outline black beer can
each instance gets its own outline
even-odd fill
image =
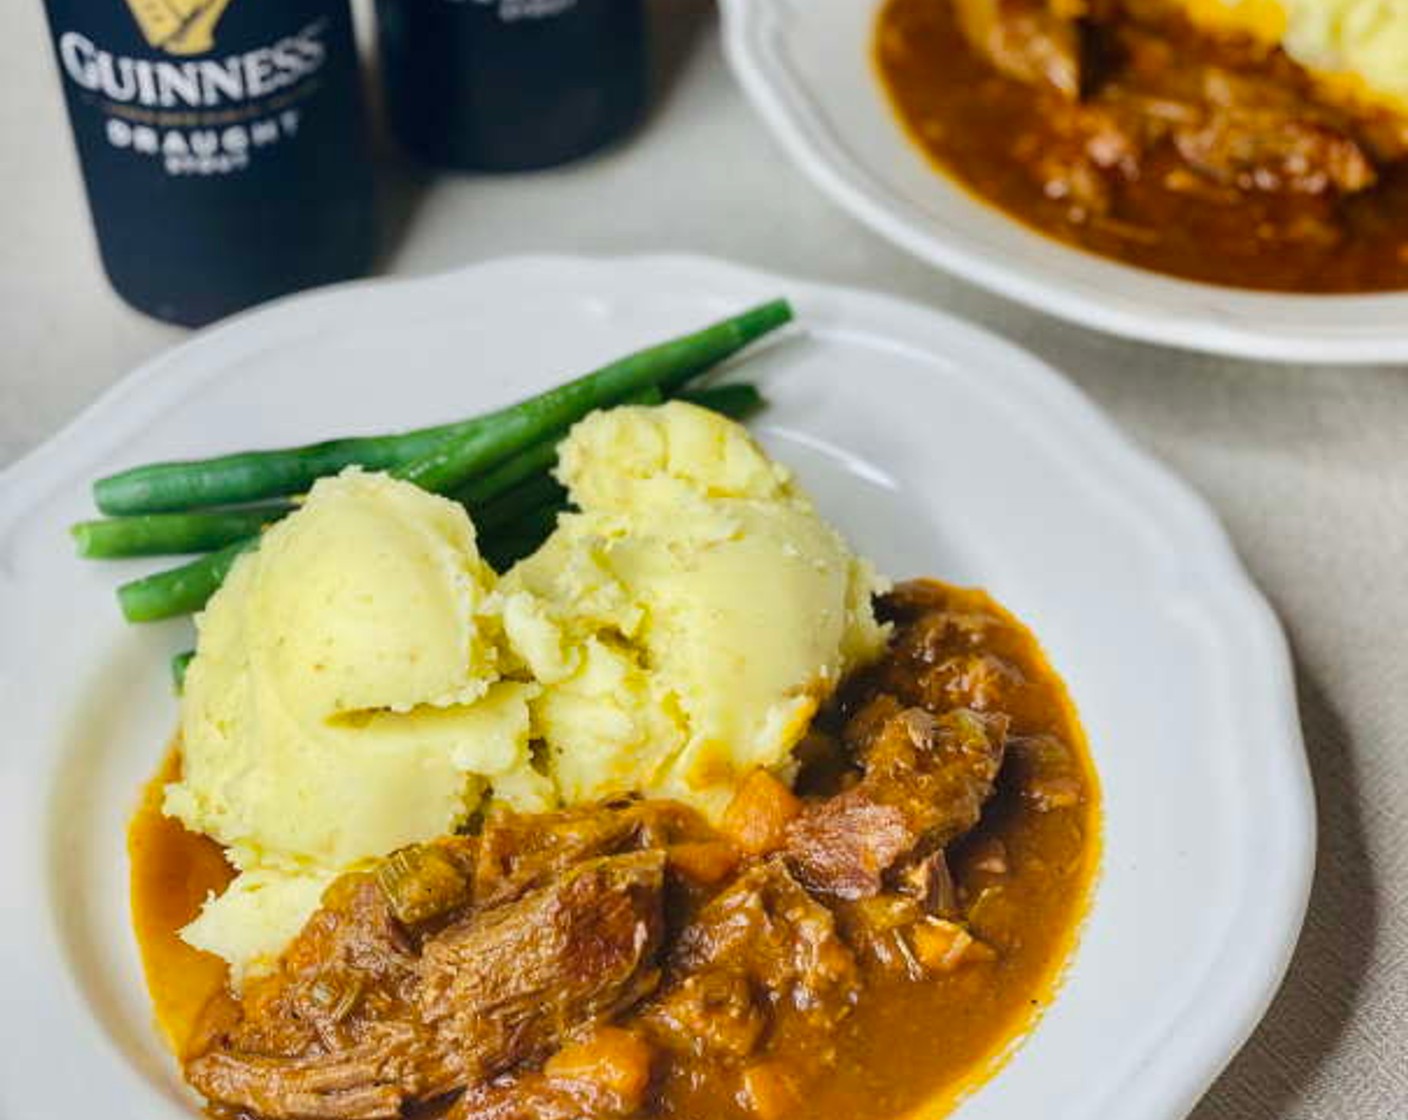
[[[542,168],[580,157],[624,135],[641,118],[648,91],[645,0],[377,0],[383,72],[391,121],[401,144],[432,165],[463,170],[514,171]]]
[[[360,275],[369,269],[374,251],[374,200],[359,66],[348,0],[46,0],[49,21],[104,267],[115,290],[134,307],[163,320],[196,326],[290,291]]]

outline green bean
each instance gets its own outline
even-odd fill
[[[543,442],[530,447],[484,478],[496,477],[494,483],[478,491],[492,496],[481,502],[467,501],[479,532],[487,541],[533,511],[550,506],[554,520],[557,512],[566,507],[566,492],[547,472],[556,459],[556,442]],[[123,585],[118,592],[125,616],[131,621],[151,621],[199,610],[222,582],[234,558],[224,561],[218,552],[175,569]],[[739,384],[713,387],[690,394],[695,402],[729,415],[737,415],[739,409],[756,407],[763,399],[754,386]],[[534,545],[519,555],[534,551],[543,539],[530,537]],[[253,539],[239,543],[241,551],[253,543]],[[484,546],[486,558],[493,549],[492,544]],[[458,496],[464,502],[467,496],[463,489]]]
[[[185,565],[120,585],[117,593],[122,612],[129,622],[148,622],[187,614],[201,609],[223,581],[238,557],[258,544],[258,536],[253,536],[232,544]]]
[[[567,491],[550,474],[544,473],[530,479],[492,502],[471,512],[478,532],[483,538],[492,540],[496,535],[508,530],[525,516],[544,507],[565,508],[567,503]]]
[[[530,446],[493,469],[471,480],[454,495],[455,499],[470,509],[471,513],[502,496],[527,479],[551,471],[556,464],[558,445],[570,429],[562,428],[543,440]],[[631,396],[621,404],[658,404],[663,398],[654,386]]]
[[[485,559],[494,570],[503,572],[525,557],[537,551],[556,528],[558,517],[568,507],[564,501],[549,502],[524,512],[513,522],[501,528],[495,535],[484,542],[482,550]]]
[[[390,471],[394,475],[436,493],[453,492],[482,471],[487,471],[534,444],[567,427],[591,411],[614,404],[650,386],[673,385],[712,368],[750,342],[790,320],[791,310],[786,301],[775,301],[693,334],[628,356],[589,375],[502,411],[493,425],[446,440],[430,454]]]
[[[390,435],[337,439],[295,448],[237,453],[203,460],[158,463],[136,467],[96,481],[92,493],[100,511],[111,516],[180,511],[216,506],[249,503],[306,492],[318,478],[334,474],[353,464],[372,470],[388,469],[430,452],[448,438],[458,437],[492,422],[492,417],[481,418]]]
[[[744,383],[727,384],[680,392],[676,398],[708,409],[737,420],[742,420],[762,409],[766,404],[766,400],[755,385]]]
[[[181,511],[211,506],[249,503],[306,492],[317,479],[356,463],[373,470],[393,470],[414,464],[428,481],[462,482],[485,464],[501,461],[503,447],[521,447],[532,440],[525,431],[543,439],[552,428],[569,424],[584,400],[592,407],[615,403],[638,387],[655,383],[674,389],[714,367],[758,339],[791,321],[792,309],[780,299],[749,310],[690,335],[639,352],[535,398],[478,418],[397,434],[333,440],[309,446],[233,454],[205,460],[161,463],[136,467],[97,481],[93,489],[98,508],[108,516]],[[452,455],[436,457],[440,447],[459,448],[467,457],[465,466]],[[488,437],[485,444],[474,442],[477,435]]]
[[[173,514],[153,514],[81,522],[71,527],[80,557],[103,559],[209,552],[252,535],[296,508],[293,503],[279,502],[244,508],[207,510]],[[527,479],[550,471],[556,464],[558,444],[567,432],[564,428],[468,483],[455,497],[473,512],[496,500]],[[755,387],[745,384],[729,384],[680,394],[680,398],[738,419],[762,406],[763,399]],[[653,405],[662,399],[654,387],[632,397],[628,403]]]
[[[88,558],[105,559],[207,552],[249,537],[265,526],[283,517],[294,508],[293,503],[281,502],[239,509],[148,515],[81,522],[70,527],[79,555]]]
[[[195,650],[178,653],[172,657],[170,665],[172,680],[175,692],[179,695],[184,691],[185,682],[188,669],[195,656]]]

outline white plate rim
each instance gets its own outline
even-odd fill
[[[101,456],[107,445],[170,399],[200,387],[186,383],[185,364],[199,348],[240,348],[256,326],[277,333],[314,313],[396,289],[404,294],[491,276],[496,271],[576,278],[585,285],[606,271],[625,268],[652,273],[660,284],[679,279],[723,293],[766,290],[792,293],[823,320],[861,321],[887,332],[897,345],[923,347],[941,336],[949,350],[985,359],[1000,355],[1000,393],[1016,406],[1067,428],[1069,456],[1107,469],[1110,489],[1141,495],[1186,541],[1177,559],[1179,594],[1215,602],[1220,620],[1253,653],[1258,669],[1245,709],[1260,732],[1253,740],[1274,813],[1263,823],[1280,862],[1242,902],[1250,935],[1223,949],[1215,984],[1210,976],[1163,1035],[1170,1045],[1137,1064],[1138,1079],[1104,1087],[1086,1114],[1094,1120],[1181,1120],[1249,1036],[1270,1002],[1291,959],[1309,896],[1315,845],[1314,802],[1298,719],[1291,656],[1278,620],[1239,562],[1227,537],[1203,501],[1118,431],[1083,395],[1047,365],[1017,347],[979,328],[895,298],[784,277],[705,258],[678,256],[611,258],[532,256],[492,261],[440,277],[354,283],[299,296],[239,317],[155,359],[115,386],[50,440],[0,473],[0,544],[52,487],[75,473],[71,463]],[[24,1028],[23,1007],[7,1004],[0,1011],[0,1036]],[[0,790],[0,808],[17,806],[20,782],[6,782]],[[16,686],[18,674],[0,663],[0,698]],[[0,608],[15,588],[0,563]],[[0,976],[23,963],[0,954]],[[0,928],[0,950],[11,948]],[[6,1097],[0,1077],[0,1106]]]
[[[1034,268],[989,252],[992,247],[956,228],[938,229],[917,207],[889,188],[824,118],[815,97],[783,57],[792,21],[813,18],[822,6],[794,0],[721,0],[725,54],[745,95],[780,145],[813,184],[854,218],[895,245],[930,264],[999,295],[1073,323],[1116,336],[1188,350],[1282,363],[1386,364],[1408,362],[1408,294],[1327,295],[1263,293],[1174,278],[1126,265],[1051,239],[1005,217],[1010,233],[1034,242],[1089,278],[1077,285],[1041,266]],[[958,200],[974,215],[1000,214],[933,170],[934,190],[950,202]],[[880,0],[831,0],[835,3],[876,5]]]

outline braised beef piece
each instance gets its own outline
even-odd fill
[[[355,873],[341,877],[325,893],[322,905],[282,957],[277,973],[247,985],[238,1022],[205,1024],[203,1052],[184,1067],[188,1082],[213,1103],[271,1118],[345,1117],[351,1120],[397,1116],[403,1099],[431,1092],[444,1083],[445,1070],[430,1032],[420,1024],[412,1003],[417,974],[417,945],[393,914],[386,895],[373,874]]]
[[[1378,179],[1376,168],[1362,146],[1350,135],[1326,121],[1269,110],[1233,109],[1217,109],[1195,126],[1174,129],[1172,139],[1180,155],[1192,167],[1218,181],[1232,184],[1243,190],[1286,191],[1316,195],[1332,193],[1350,194],[1370,188]]]
[[[656,850],[591,860],[571,869],[556,880],[510,904],[475,913],[426,943],[415,997],[421,1020],[433,1030],[443,1049],[456,1055],[467,1081],[481,1080],[519,1063],[545,1057],[571,1031],[630,1006],[653,990],[660,976],[654,962],[663,934],[662,895],[665,863],[663,852]]]
[[[974,827],[992,791],[1002,763],[1008,718],[961,709],[935,716],[921,707],[903,707],[893,695],[883,692],[857,713],[846,733],[864,770],[860,782],[840,794],[811,805],[788,829],[786,854],[794,871],[807,888],[843,899],[858,899],[880,893],[888,872],[910,854],[940,849]]]
[[[654,1036],[676,1051],[745,1057],[756,1050],[782,1019],[823,1030],[845,1016],[857,993],[859,980],[852,954],[838,936],[832,913],[805,891],[780,860],[773,859],[753,866],[713,899],[682,929],[668,958],[666,983],[642,1017]]]
[[[1246,191],[1287,192],[1314,195],[1355,193],[1372,187],[1378,178],[1372,157],[1354,134],[1351,122],[1329,108],[1312,103],[1289,86],[1219,66],[1189,66],[1172,61],[1161,84],[1167,88],[1167,100],[1181,105],[1183,113],[1168,116],[1168,137],[1187,165],[1215,181]]]
[[[192,1086],[220,1108],[223,1115],[239,1115],[243,1110],[271,1120],[384,1120],[401,1116],[401,1105],[424,1085],[421,1068],[428,1060],[439,1064],[426,1036],[410,1022],[371,1023],[363,1033],[363,1041],[342,1049],[293,1058],[215,1051],[201,1057],[187,1067],[186,1076]]]
[[[913,581],[899,585],[879,602],[881,617],[895,627],[889,656],[857,683],[846,703],[846,710],[855,711],[878,692],[894,696],[903,707],[915,707],[938,713],[959,709],[998,714],[1005,712],[1027,683],[1021,669],[996,652],[993,640],[1007,625],[1001,618],[980,610],[957,609],[943,604],[938,590],[926,581]],[[872,706],[869,715],[871,722],[882,722],[892,711]],[[870,732],[863,718],[847,729],[851,735],[866,735]]]
[[[1159,0],[1100,0],[1081,6],[1081,17],[1063,13],[1049,0],[952,0],[959,28],[974,50],[1004,76],[1034,86],[1047,99],[1043,135],[1015,139],[1016,151],[1039,178],[1048,197],[1066,202],[1077,221],[1110,212],[1115,184],[1147,173],[1146,162],[1162,151],[1173,151],[1195,178],[1169,180],[1197,191],[1196,177],[1243,191],[1336,196],[1365,191],[1378,181],[1377,161],[1403,157],[1404,133],[1367,113],[1363,122],[1319,101],[1302,73],[1283,56],[1247,41],[1227,37],[1220,48],[1229,65],[1217,66],[1180,57],[1162,29],[1181,17]]]
[[[1003,709],[1026,684],[1020,670],[993,653],[992,632],[1005,624],[993,614],[951,608],[940,587],[923,580],[899,585],[878,602],[880,616],[895,627],[887,657],[847,686],[838,708],[843,720],[830,731],[850,761],[852,772],[809,801],[803,813],[787,828],[785,854],[796,876],[808,888],[833,899],[854,900],[873,897],[887,889],[921,899],[921,912],[938,915],[954,908],[953,888],[941,850],[976,824],[1001,770],[1009,721]]]
[[[960,912],[958,893],[945,851],[941,849],[913,860],[893,876],[897,892],[914,900],[921,914],[945,918],[955,918]]]
[[[415,946],[392,914],[384,892],[371,875],[349,875],[329,890],[329,898],[286,958],[278,977],[245,996],[243,1020],[185,1068],[189,1082],[215,1104],[278,1120],[328,1116],[354,1120],[399,1116],[406,1101],[432,1098],[550,1051],[571,1031],[628,1006],[649,992],[658,980],[657,957],[662,931],[663,852],[656,850],[586,861],[543,887],[504,905],[472,910]],[[305,1021],[320,984],[333,985],[337,1023]]]
[[[885,873],[920,842],[920,834],[909,825],[903,806],[886,804],[873,798],[868,791],[853,789],[811,807],[788,829],[786,853],[797,875],[809,888],[840,898],[859,898],[880,892]]]
[[[1086,780],[1079,761],[1067,745],[1054,737],[1043,735],[1015,737],[1010,743],[1009,780],[1025,800],[1040,812],[1047,812],[1076,805],[1083,799]]]
[[[854,900],[838,900],[833,906],[841,934],[860,960],[889,971],[902,973],[916,980],[922,978],[924,970],[914,954],[912,944],[914,930],[925,917],[915,898],[892,891],[883,892]]]
[[[480,835],[474,881],[474,896],[479,905],[493,904],[545,884],[566,869],[588,858],[626,851],[667,847],[671,844],[709,837],[709,831],[695,812],[675,802],[624,800],[607,805],[591,805],[545,814],[523,815],[500,807],[489,814]]]

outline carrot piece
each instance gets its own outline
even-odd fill
[[[731,844],[721,841],[698,841],[672,844],[667,849],[667,858],[669,866],[691,882],[707,886],[721,882],[737,868],[741,858],[739,851]]]
[[[752,855],[763,855],[783,846],[787,825],[802,812],[802,803],[784,784],[765,770],[757,769],[745,780],[725,812],[721,824],[722,831],[731,837],[740,849]]]
[[[543,1073],[551,1080],[591,1086],[609,1095],[622,1113],[635,1112],[641,1105],[650,1082],[654,1053],[650,1045],[634,1032],[617,1027],[601,1027],[585,1039],[567,1045],[546,1062]]]

